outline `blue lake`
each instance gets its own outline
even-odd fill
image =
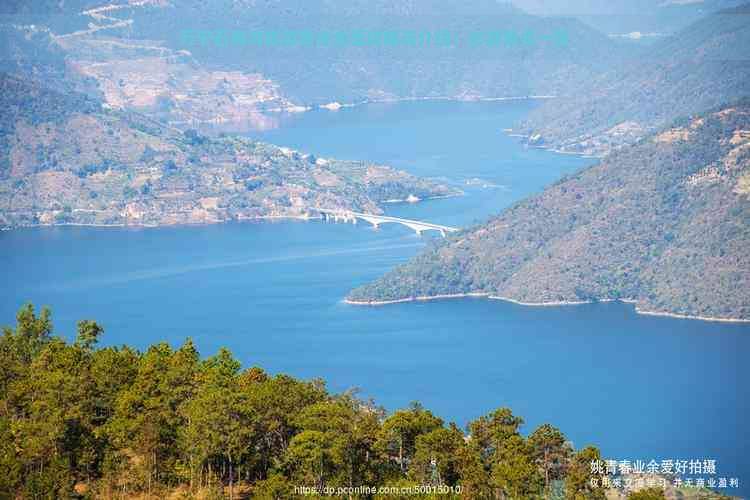
[[[536,308],[478,299],[394,305],[380,308],[350,306],[340,302],[349,289],[373,279],[419,252],[430,241],[401,226],[387,225],[376,231],[364,224],[273,222],[151,229],[52,228],[0,232],[0,320],[9,324],[23,301],[51,305],[58,333],[71,338],[76,319],[95,318],[105,326],[104,344],[131,344],[140,348],[164,340],[176,345],[191,336],[205,355],[225,345],[247,366],[258,365],[272,372],[326,379],[334,392],[356,387],[391,410],[418,400],[444,418],[464,423],[497,407],[507,406],[526,419],[526,432],[547,421],[559,427],[579,447],[596,443],[606,456],[620,460],[717,459],[718,477],[739,477],[742,493],[749,478],[750,394],[744,383],[750,376],[750,325],[703,322],[636,315],[630,305],[614,303],[564,307]],[[500,131],[530,110],[529,102],[461,103],[425,102],[375,105],[279,117],[279,128],[254,135],[260,139],[325,156],[374,160],[462,187],[467,196],[415,204],[388,206],[389,213],[458,227],[483,219],[566,174],[589,164],[591,160],[526,149]]]

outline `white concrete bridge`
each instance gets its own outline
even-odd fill
[[[363,220],[370,223],[374,228],[378,228],[380,224],[389,223],[396,223],[401,224],[410,228],[420,235],[425,231],[431,230],[438,231],[444,237],[450,232],[454,232],[460,230],[457,228],[419,221],[394,217],[362,213],[345,210],[316,209],[321,213],[324,220],[330,220],[357,223],[358,220]]]

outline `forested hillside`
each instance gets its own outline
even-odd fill
[[[48,309],[37,315],[30,305],[20,310],[15,328],[5,328],[0,343],[0,498],[132,498],[146,493],[151,498],[166,498],[171,492],[183,495],[178,497],[288,499],[302,497],[293,487],[405,486],[422,485],[462,487],[464,493],[439,498],[487,498],[501,492],[509,498],[531,498],[546,488],[603,500],[603,489],[590,486],[590,461],[602,457],[593,446],[574,452],[559,429],[544,424],[526,437],[519,434],[524,420],[503,407],[470,423],[471,437],[418,404],[389,414],[372,402],[358,399],[354,393],[330,394],[322,380],[303,381],[284,375],[271,375],[256,367],[243,369],[227,350],[202,359],[190,339],[177,349],[158,343],[141,352],[129,347],[96,348],[103,329],[93,321],[79,321],[76,341],[70,344],[54,336]],[[376,495],[353,495],[349,498],[381,498]]]
[[[184,133],[135,113],[108,109],[92,98],[73,92],[61,93],[47,89],[41,82],[0,75],[0,105],[3,110],[0,123],[0,226],[72,223],[155,225],[236,220],[268,216],[305,216],[316,208],[343,208],[380,213],[379,203],[388,200],[456,194],[455,190],[387,167],[361,162],[331,160],[237,137],[207,138],[191,130]]]
[[[524,419],[502,407],[467,424],[466,433],[417,403],[391,413],[351,392],[331,394],[322,380],[303,381],[283,374],[273,375],[258,367],[245,368],[225,349],[202,359],[190,338],[176,349],[164,343],[154,344],[142,352],[128,346],[99,348],[103,328],[93,320],[79,321],[74,343],[54,336],[50,312],[27,305],[19,310],[14,328],[4,327],[0,342],[0,498],[139,498],[213,498],[282,500],[321,496],[309,493],[314,488],[333,492],[333,496],[362,499],[408,498],[515,499],[561,498],[594,500],[634,498],[664,499],[663,490],[647,486],[664,481],[669,494],[689,500],[726,498],[701,488],[674,489],[669,478],[642,474],[625,490],[625,477],[620,487],[602,488],[602,475],[592,473],[591,463],[604,458],[593,445],[575,451],[560,430],[547,423],[522,434]],[[352,487],[370,487],[375,493],[347,492]]]
[[[746,101],[704,114],[685,119],[642,141],[613,153],[600,163],[559,181],[541,194],[519,202],[485,224],[467,230],[436,245],[418,257],[371,284],[353,291],[349,298],[356,302],[385,301],[450,294],[481,293],[528,303],[573,302],[624,299],[635,301],[639,310],[705,317],[750,319],[750,224],[750,102]]]
[[[747,56],[750,45],[750,3],[740,7],[722,10],[696,22],[678,33],[652,46],[645,47],[627,63],[621,64],[611,71],[603,71],[584,85],[532,112],[520,126],[521,131],[531,137],[530,143],[566,151],[602,155],[616,147],[634,142],[656,128],[664,126],[676,118],[705,110],[750,95],[750,61]]]

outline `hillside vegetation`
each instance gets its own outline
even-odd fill
[[[598,449],[590,445],[576,452],[559,429],[545,423],[526,436],[520,432],[525,421],[507,408],[498,409],[467,424],[468,436],[453,423],[448,423],[417,403],[390,413],[370,401],[361,400],[352,392],[330,394],[322,380],[303,381],[283,374],[272,375],[257,367],[245,368],[225,349],[202,359],[190,338],[176,349],[162,342],[141,352],[129,346],[98,348],[104,328],[92,320],[79,321],[74,343],[54,336],[49,310],[36,311],[30,304],[18,311],[15,328],[5,327],[0,339],[0,498],[130,498],[135,499],[196,498],[250,498],[264,500],[332,497],[384,499],[414,498],[406,488],[418,488],[420,498],[481,500],[486,499],[582,498],[597,500],[626,498],[624,488],[604,490],[600,475],[592,473],[591,461],[603,460]],[[649,499],[665,499],[661,490],[646,489],[650,481],[669,480],[641,473],[629,489],[650,493]],[[699,487],[680,492],[680,499],[726,498]],[[305,494],[297,488],[330,488],[331,495]],[[374,493],[346,491],[354,487],[373,487]],[[377,489],[392,487],[391,494]]]
[[[360,400],[352,393],[330,394],[322,380],[302,381],[282,374],[273,376],[256,367],[244,369],[226,348],[202,360],[191,339],[175,350],[165,343],[152,345],[143,353],[129,347],[96,349],[103,328],[93,321],[80,321],[74,344],[54,337],[48,309],[37,315],[30,304],[19,311],[15,329],[5,328],[0,340],[0,429],[0,495],[4,498],[165,498],[173,491],[181,498],[223,498],[290,499],[304,496],[293,487],[330,488],[391,485],[395,487],[422,486],[462,487],[464,494],[428,496],[434,498],[490,498],[502,493],[516,499],[527,498],[553,488],[604,500],[603,489],[590,487],[590,461],[602,458],[596,448],[588,447],[576,453],[559,430],[546,423],[526,438],[519,433],[524,420],[503,407],[470,423],[471,441],[453,423],[449,424],[418,404],[389,414],[372,402]],[[397,498],[401,495],[358,494],[348,498]]]
[[[351,292],[350,300],[363,302],[394,300],[447,294],[480,293],[531,303],[625,299],[636,301],[640,310],[719,318],[750,319],[750,224],[750,102],[745,102],[684,120],[631,146],[612,154],[598,164],[561,180],[541,193],[515,205],[483,224],[442,242],[377,281]]]

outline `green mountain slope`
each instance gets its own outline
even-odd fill
[[[528,303],[571,302],[613,299],[635,300],[640,310],[719,318],[750,319],[750,224],[750,102],[746,102],[683,121],[634,145],[617,151],[598,164],[558,182],[539,195],[520,202],[486,223],[440,242],[431,249],[373,283],[351,292],[350,301],[385,301],[450,294],[482,293]]]
[[[380,213],[379,203],[390,199],[405,199],[411,195],[423,198],[456,194],[455,190],[386,167],[360,162],[330,160],[240,138],[209,139],[191,131],[185,133],[164,126],[140,115],[107,109],[94,100],[77,93],[57,93],[36,83],[0,75],[0,206],[0,226],[67,223],[90,224],[128,224],[149,225],[214,222],[271,216],[307,216],[317,208],[341,208]]]
[[[115,489],[119,498],[199,498],[278,500],[334,497],[358,499],[441,498],[451,499],[542,498],[540,491],[547,487],[545,498],[582,498],[620,500],[640,498],[679,498],[683,500],[726,500],[731,498],[698,486],[673,487],[673,475],[637,473],[623,474],[623,480],[605,487],[602,474],[592,473],[592,465],[610,458],[591,445],[577,451],[561,430],[546,422],[532,430],[508,407],[500,407],[467,423],[466,432],[416,402],[391,412],[350,390],[335,394],[323,379],[302,380],[282,373],[272,374],[257,366],[246,366],[225,347],[209,357],[201,355],[190,337],[178,347],[163,341],[139,349],[129,346],[102,347],[105,328],[91,319],[79,320],[74,342],[57,335],[49,308],[37,312],[30,303],[19,310],[15,325],[3,327],[0,336],[0,456],[3,470],[0,481],[1,498],[112,498]],[[648,495],[647,485],[662,486],[667,496]],[[413,494],[428,487],[439,494]],[[634,498],[633,491],[646,491]]]
[[[647,133],[665,125],[680,116],[696,113],[750,95],[750,3],[740,7],[722,10],[695,23],[673,36],[651,47],[646,47],[638,57],[614,70],[605,72],[570,94],[545,105],[531,113],[519,129],[531,137],[530,143],[572,152],[602,154],[620,145],[633,142]]]

